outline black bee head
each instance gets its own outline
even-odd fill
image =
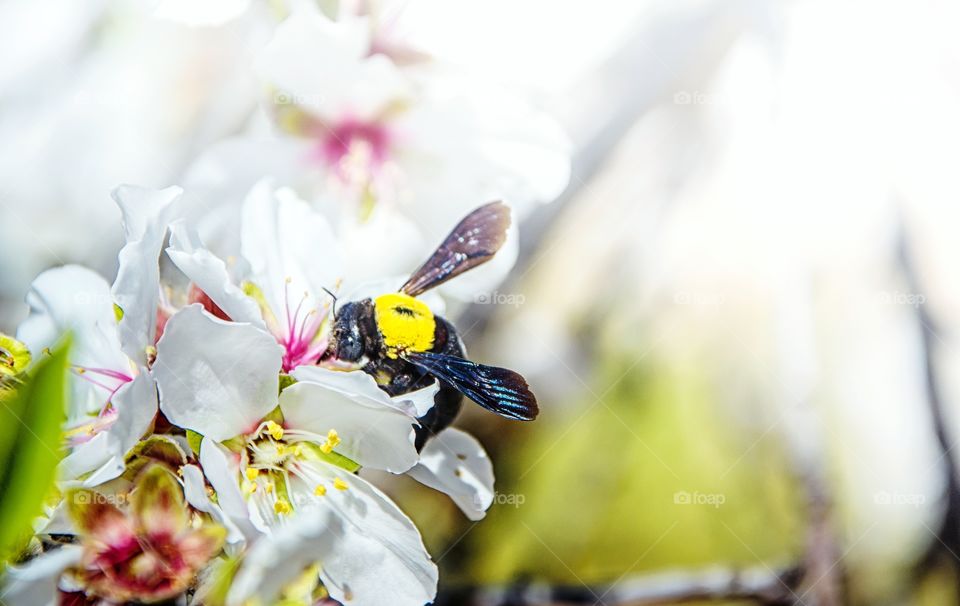
[[[358,362],[367,352],[367,345],[371,337],[370,333],[371,327],[375,330],[373,305],[369,299],[345,304],[337,310],[334,322],[331,348],[336,359],[352,362]]]

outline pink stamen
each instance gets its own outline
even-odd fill
[[[327,340],[323,339],[317,340],[327,314],[326,306],[322,309],[306,309],[304,304],[310,296],[305,293],[292,313],[289,298],[289,281],[285,287],[286,327],[286,334],[278,335],[278,342],[284,347],[283,368],[284,372],[288,372],[298,366],[315,363],[326,350]]]
[[[120,388],[133,380],[133,377],[125,373],[111,369],[75,366],[73,370],[74,373],[88,382],[107,391],[108,395],[97,417],[104,417],[107,412],[111,407],[112,399]],[[104,383],[90,376],[91,374],[116,380],[118,383],[112,386]]]
[[[118,415],[117,409],[110,407],[105,407],[94,421],[73,428],[73,431],[84,430],[69,437],[70,444],[74,446],[87,442],[101,431],[108,428],[115,422]]]
[[[98,374],[119,380],[125,382],[129,382],[133,380],[133,377],[122,372],[109,369],[84,367],[83,369],[85,373],[93,373]]]

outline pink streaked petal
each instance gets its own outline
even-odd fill
[[[132,511],[138,529],[151,543],[169,541],[182,532],[187,527],[188,521],[181,487],[173,474],[161,465],[154,465],[143,471],[137,481],[136,487],[132,495]]]
[[[227,531],[223,526],[207,525],[199,529],[188,532],[177,541],[175,547],[179,555],[187,566],[197,569],[203,566],[215,555],[220,551],[227,537]]]
[[[119,546],[127,544],[131,538],[135,537],[133,527],[124,514],[112,504],[107,496],[91,490],[80,489],[69,492],[66,497],[67,512],[74,525],[81,534],[104,546]]]

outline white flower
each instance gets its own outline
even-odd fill
[[[347,274],[357,280],[375,279],[408,271],[436,245],[451,225],[468,210],[493,199],[509,199],[521,219],[535,203],[553,200],[565,186],[569,177],[569,145],[557,125],[507,94],[490,86],[477,90],[433,67],[400,67],[376,46],[377,30],[367,17],[342,16],[336,23],[310,7],[300,6],[278,28],[257,59],[257,71],[272,97],[267,107],[276,135],[250,135],[216,144],[188,172],[187,185],[216,208],[234,203],[262,176],[273,176],[279,185],[291,186],[328,217],[347,248]],[[515,258],[515,235],[498,256],[497,263],[472,274],[466,281],[489,288],[501,280]],[[219,228],[203,234],[208,238],[222,239],[225,213],[217,211]]]
[[[359,604],[377,604],[384,595],[396,595],[395,603],[423,604],[434,596],[437,573],[413,524],[386,496],[352,472],[363,466],[401,474],[419,461],[414,444],[413,414],[430,409],[437,385],[396,398],[387,397],[371,377],[359,371],[347,373],[303,365],[292,372],[297,382],[276,395],[283,350],[268,333],[252,325],[224,322],[194,304],[172,315],[159,342],[155,370],[161,390],[161,408],[171,422],[204,435],[199,453],[202,472],[219,495],[217,505],[204,498],[198,472],[184,470],[184,481],[191,485],[185,493],[193,505],[229,522],[233,537],[255,542],[276,541],[286,550],[291,536],[277,529],[311,520],[304,512],[322,511],[344,529],[333,540],[332,552],[311,553],[310,533],[301,534],[304,561],[319,562],[321,578],[333,597]],[[283,568],[284,560],[272,565]]]
[[[283,348],[282,370],[288,372],[301,365],[316,363],[327,348],[332,300],[328,292],[340,283],[342,262],[336,239],[323,217],[288,190],[274,191],[269,181],[264,181],[253,187],[242,208],[241,244],[243,260],[250,268],[241,290],[223,262],[204,247],[197,236],[182,222],[174,226],[168,256],[230,319],[267,329]]]
[[[104,279],[90,270],[70,265],[49,270],[36,278],[26,299],[32,314],[19,326],[18,337],[37,355],[70,331],[74,336],[71,358],[72,372],[70,404],[67,411],[67,433],[71,449],[61,464],[60,479],[94,487],[123,473],[126,454],[150,427],[158,407],[156,388],[147,366],[155,332],[159,291],[159,258],[167,223],[182,192],[178,187],[161,190],[121,187],[113,194],[123,213],[127,241],[120,253],[118,277],[111,290]]]

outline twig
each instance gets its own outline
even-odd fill
[[[934,362],[936,343],[940,339],[936,332],[934,320],[922,305],[914,306],[921,332],[927,392],[927,403],[933,422],[936,439],[941,450],[946,474],[946,508],[942,524],[937,533],[937,541],[932,542],[930,548],[920,563],[917,573],[922,574],[942,558],[955,563],[955,553],[960,552],[960,479],[958,463],[950,438]],[[899,260],[911,292],[918,293],[922,291],[914,260],[910,252],[909,239],[906,228],[901,224],[899,236]]]

